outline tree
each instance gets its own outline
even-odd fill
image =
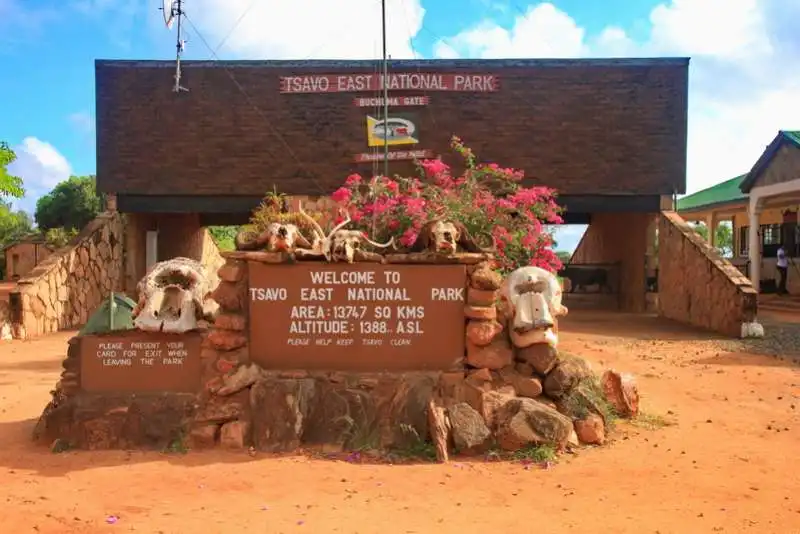
[[[210,234],[220,250],[225,251],[235,250],[235,237],[241,227],[237,226],[209,226],[208,229]]]
[[[568,264],[570,261],[572,254],[566,251],[556,251],[555,253],[564,265]]]
[[[715,235],[715,245],[718,252],[724,257],[728,257],[732,256],[733,250],[733,235],[731,225],[723,222],[717,225]],[[708,240],[708,229],[705,224],[701,223],[692,226],[695,231],[706,240]]]
[[[53,228],[63,228],[67,231],[72,230],[80,230],[89,222],[96,217],[102,208],[102,197],[97,193],[95,176],[72,176],[67,180],[57,184],[52,191],[37,201],[35,213],[35,219],[39,229],[43,232]]]
[[[23,211],[13,211],[10,203],[0,200],[0,246],[4,247],[21,238],[33,233],[32,222],[29,215]]]
[[[22,179],[8,173],[7,166],[16,160],[16,155],[6,142],[0,142],[0,197],[22,198],[25,194]]]

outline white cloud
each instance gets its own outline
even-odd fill
[[[8,167],[9,173],[22,178],[27,193],[25,198],[15,202],[15,206],[33,213],[37,199],[48,192],[61,181],[68,179],[72,172],[72,168],[66,158],[52,145],[35,137],[26,137],[20,145],[12,147],[18,158]]]
[[[578,57],[691,56],[688,146],[688,191],[692,192],[748,171],[779,129],[800,129],[800,107],[796,104],[800,89],[800,33],[795,30],[800,18],[800,2],[796,0],[672,0],[654,7],[650,15],[651,32],[646,42],[634,42],[621,27],[608,27],[595,37],[588,37],[569,15],[549,3],[534,4],[507,29],[486,21],[438,43],[434,50],[437,57]]]
[[[194,0],[186,5],[187,16],[196,26],[211,48],[215,50],[224,39],[224,45],[218,53],[220,56],[259,59],[313,59],[381,58],[381,3],[375,0],[339,0],[335,1],[301,0],[270,2],[247,0]],[[387,5],[387,19],[391,21],[387,29],[387,49],[392,58],[414,58],[411,40],[421,29],[424,11],[419,0],[388,0]],[[203,55],[210,54],[199,38],[193,38],[189,27],[191,47],[202,47]]]

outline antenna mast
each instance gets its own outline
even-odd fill
[[[389,155],[388,144],[388,110],[389,106],[388,93],[388,72],[387,49],[386,22],[386,0],[381,0],[382,24],[382,45],[383,67],[383,120],[384,142],[383,146],[384,152],[384,174],[388,179],[389,173],[388,168],[389,164],[388,153]]]
[[[182,19],[184,15],[183,6],[183,0],[163,0],[163,5],[159,9],[163,11],[164,20],[167,28],[171,29],[173,21],[177,20],[176,62],[174,78],[173,92],[177,93],[183,91],[189,90],[181,85],[181,57],[184,50],[186,41],[182,37]]]

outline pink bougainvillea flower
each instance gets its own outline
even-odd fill
[[[331,195],[331,199],[335,202],[344,204],[350,201],[352,197],[352,192],[348,188],[344,187],[340,187]]]
[[[418,232],[413,228],[408,228],[402,235],[399,240],[401,245],[407,247],[411,247],[416,241],[418,237]]]
[[[449,172],[449,168],[444,162],[439,159],[435,159],[433,160],[425,160],[420,163],[426,174],[430,178],[434,178],[442,174]]]
[[[362,179],[361,175],[357,174],[358,173],[353,173],[346,178],[345,183],[345,187],[352,187],[357,186],[361,184],[363,179]]]

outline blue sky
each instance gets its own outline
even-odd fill
[[[604,1],[560,0],[551,3],[492,0],[387,0],[389,19],[389,53],[394,57],[527,57],[692,56],[688,169],[690,192],[747,171],[778,129],[800,129],[800,67],[800,38],[790,22],[800,20],[800,0],[608,0]],[[164,29],[159,0],[0,0],[0,139],[8,141],[21,157],[14,170],[23,177],[32,193],[18,206],[31,210],[36,198],[70,174],[87,174],[95,171],[93,61],[97,58],[173,59],[175,32]],[[380,4],[375,0],[184,0],[190,21],[186,58],[207,59],[214,57],[205,40],[221,59],[251,58],[376,57],[380,49]],[[571,249],[581,232],[573,229],[560,234],[559,242]]]

